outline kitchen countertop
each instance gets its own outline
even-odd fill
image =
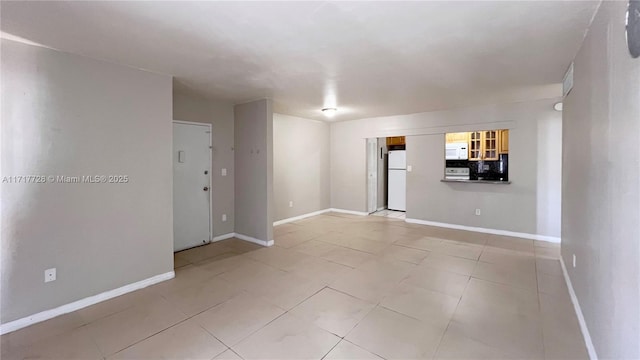
[[[511,184],[511,182],[509,181],[488,180],[472,180],[452,179],[442,179],[439,181],[443,182],[462,183],[471,183],[492,184],[497,184],[502,185]]]

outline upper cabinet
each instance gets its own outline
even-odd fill
[[[495,161],[500,160],[500,154],[508,154],[509,150],[509,129],[501,129],[499,130],[488,130],[468,132],[446,133],[445,138],[447,144],[456,143],[466,143],[468,146],[468,160],[473,161]]]
[[[482,160],[482,132],[478,131],[469,133],[469,147],[468,145],[469,153],[469,160]]]
[[[405,136],[397,136],[395,137],[388,137],[386,138],[387,146],[404,145],[405,145]]]
[[[491,130],[482,132],[483,154],[483,160],[499,160],[498,151],[498,130]]]
[[[508,130],[490,130],[486,131],[477,131],[469,133],[469,160],[474,161],[484,160],[487,161],[492,161],[499,160],[499,154],[508,153]],[[502,138],[506,138],[506,146],[503,151],[502,142]],[[502,132],[506,132],[506,137],[502,136]]]
[[[452,143],[467,143],[469,139],[469,133],[465,132],[459,132],[457,133],[446,133],[446,142],[447,144]]]
[[[509,130],[499,130],[499,146],[498,150],[499,154],[508,154],[509,150]]]

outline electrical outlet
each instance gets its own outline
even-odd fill
[[[576,256],[577,255],[573,254],[572,263],[574,269],[576,266]]]
[[[292,208],[293,206],[293,201],[289,201],[289,207]]]
[[[56,279],[56,268],[52,268],[44,271],[44,281],[45,283],[55,281]]]
[[[222,216],[222,221],[225,222],[227,221],[227,216],[228,215],[224,214]]]
[[[480,216],[481,214],[481,209],[477,208],[476,210],[475,208],[475,214],[476,216]]]
[[[227,170],[226,168],[222,168],[221,171],[221,176],[227,176]]]

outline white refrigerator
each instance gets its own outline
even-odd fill
[[[388,209],[393,210],[406,211],[406,150],[396,150],[394,151],[389,151],[388,156]]]

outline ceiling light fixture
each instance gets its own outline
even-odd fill
[[[563,109],[563,104],[562,102],[559,102],[555,103],[553,107],[555,111],[562,111]]]
[[[322,111],[325,116],[329,117],[333,117],[337,111],[337,109],[335,108],[323,108]]]

